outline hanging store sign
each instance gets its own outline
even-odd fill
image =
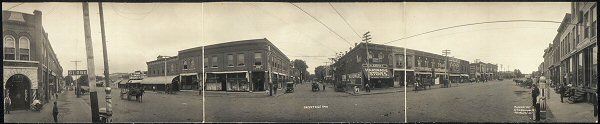
[[[86,75],[87,74],[87,70],[68,70],[68,75]]]
[[[391,78],[391,76],[389,75],[391,75],[389,70],[387,69],[376,69],[368,68],[370,69],[365,69],[369,76],[369,78]]]
[[[368,64],[368,67],[375,67],[384,68],[388,67],[387,64]],[[367,64],[364,64],[361,66],[366,67],[367,67]]]
[[[348,78],[354,79],[358,78],[362,78],[361,77],[360,73],[350,73],[352,74],[348,74]]]

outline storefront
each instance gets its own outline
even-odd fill
[[[393,74],[394,86],[399,86],[401,87],[405,85],[404,82],[405,81],[404,78],[406,77],[406,81],[409,82],[414,82],[415,80],[415,74],[414,70],[407,70],[405,71],[404,69],[393,69]],[[407,84],[410,85],[410,84],[411,83]],[[406,75],[405,74],[406,71]]]
[[[366,81],[364,82],[369,82],[371,87],[376,88],[380,88],[393,87],[393,78],[389,69],[381,68],[366,68],[368,69],[364,69],[366,74],[366,78],[362,78]]]
[[[246,71],[231,71],[229,72],[214,72],[206,73],[207,77],[206,84],[206,90],[215,91],[222,91],[241,92],[245,92],[250,91],[252,86],[250,80],[249,73]],[[262,78],[260,77],[255,77],[258,78]]]
[[[184,74],[180,74],[180,82],[179,86],[181,90],[191,90],[198,89],[199,84],[200,80],[199,81],[198,74],[196,73],[188,73]]]

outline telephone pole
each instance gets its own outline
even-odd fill
[[[370,31],[368,31],[364,34],[363,35],[363,39],[361,40],[365,42],[366,54],[366,71],[364,71],[368,74],[366,74],[367,78],[367,84],[371,83],[370,82],[369,69],[369,57],[370,53],[369,55],[368,43],[370,42],[371,38]]]
[[[449,62],[448,59],[449,61],[449,56],[447,55],[449,55],[451,50],[444,49],[446,50],[442,50],[443,55],[444,54],[446,61],[445,59],[445,64],[446,72],[445,70],[446,75],[444,79],[446,80],[444,81],[448,81],[448,84],[452,83],[449,81],[449,75],[448,71],[450,70],[448,66],[449,66]]]
[[[105,90],[106,94],[105,95],[106,104],[105,113],[101,113],[107,115],[107,119],[111,117],[112,115],[112,110],[111,91],[111,86],[109,70],[108,59],[106,41],[105,31],[104,22],[103,7],[101,2],[98,2],[99,9],[100,23],[101,29],[101,33],[103,49],[103,54],[104,74],[104,82],[105,80],[104,86],[106,87]]]
[[[80,86],[78,82],[77,81],[77,80],[79,77],[76,79],[74,79],[75,87],[76,85],[76,91],[75,89],[77,98],[80,98],[80,95],[78,91],[79,91],[81,87]],[[78,63],[82,61],[71,61],[69,62],[74,62],[75,66],[75,72],[78,68]]]
[[[95,123],[100,123],[99,116],[98,101],[97,97],[96,86],[96,80],[94,68],[93,46],[91,36],[91,32],[89,16],[89,6],[87,2],[83,2],[82,4],[83,12],[84,28],[85,40],[87,59],[87,74],[89,82],[88,83],[90,91],[90,102],[92,117],[92,122]]]

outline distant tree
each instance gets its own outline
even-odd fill
[[[72,85],[74,81],[73,77],[70,75],[69,75],[64,78],[66,85]]]
[[[304,60],[296,59],[292,61],[292,63],[294,67],[294,69],[297,69],[300,74],[300,78],[303,80],[307,80],[306,79],[309,75],[310,74],[307,70],[308,67],[305,61]]]
[[[323,81],[325,78],[326,70],[326,66],[319,66],[315,68],[315,78],[319,81]]]
[[[520,78],[524,77],[524,75],[522,73],[519,69],[515,69],[514,71],[515,77]]]

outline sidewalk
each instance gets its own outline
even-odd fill
[[[90,108],[88,104],[83,101],[83,97],[89,97],[89,95],[84,95],[80,98],[76,98],[73,92],[68,92],[60,93],[57,102],[59,110],[58,122],[91,122],[91,117]],[[53,99],[48,103],[44,105],[41,111],[35,112],[37,111],[33,111],[21,110],[13,111],[9,114],[4,114],[4,122],[7,123],[53,123],[52,111],[54,102],[57,99]]]
[[[285,90],[278,90],[273,96],[269,96],[265,91],[251,92],[236,92],[218,91],[204,91],[206,97],[234,97],[253,98],[258,98],[273,97],[277,97],[285,94]]]
[[[371,92],[365,92],[363,88],[359,93],[355,93],[352,91],[346,91],[346,93],[356,96],[364,95],[381,94],[385,94],[398,92],[402,92],[404,91],[404,87],[394,87],[392,88],[373,89],[372,88]],[[452,83],[450,88],[476,84],[477,83]],[[442,85],[438,84],[433,86],[427,88],[426,90],[418,90],[421,91],[421,92],[433,89],[440,89]],[[406,86],[407,92],[415,92],[413,86]]]
[[[550,96],[551,97],[547,100],[548,108],[547,119],[543,121],[546,122],[588,122],[586,123],[596,122],[598,118],[593,116],[593,105],[589,103],[580,103],[570,104],[565,101],[567,101],[567,97],[563,97],[564,103],[560,103],[560,95],[556,93],[552,90]]]

